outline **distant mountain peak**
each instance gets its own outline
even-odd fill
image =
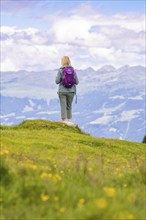
[[[140,70],[144,71],[145,67],[140,65],[135,66],[125,65],[121,67],[117,70],[120,72],[124,72],[129,70],[130,68],[133,72],[133,70]]]
[[[131,67],[129,65],[125,65],[121,67],[117,70],[120,71],[125,71],[129,69]]]
[[[106,65],[104,66],[99,69],[98,68],[98,72],[112,72],[116,71],[116,68],[111,65]]]
[[[92,67],[89,67],[84,70],[90,72],[93,71],[91,72],[95,71]]]

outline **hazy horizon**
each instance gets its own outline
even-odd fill
[[[112,68],[112,66],[115,70],[116,71],[120,69],[125,67],[129,68],[133,67],[131,68],[139,67],[146,68],[146,66],[142,65],[138,65],[134,66],[133,64],[133,66],[129,65],[124,65],[117,68],[112,65],[108,64],[110,65],[106,65],[106,64],[102,66],[97,68],[96,69],[90,66],[87,67],[83,69],[79,68],[81,69],[79,69],[75,67],[76,70],[81,71],[79,70],[84,71],[88,69],[91,69],[95,71],[96,72],[103,68],[110,67]],[[30,72],[42,72],[40,71],[44,72],[51,71],[56,71],[54,70],[58,71],[58,70],[61,66],[60,67],[53,69],[44,70],[32,71],[34,70],[30,71],[23,69],[21,69],[17,71],[0,71],[1,73],[8,72],[23,72],[21,71]]]

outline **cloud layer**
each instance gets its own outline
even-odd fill
[[[63,55],[68,55],[71,57],[72,63],[76,68],[86,68],[90,66],[96,69],[104,65],[110,64],[116,67],[128,64],[129,65],[144,65],[145,47],[145,28],[144,23],[145,19],[143,14],[122,14],[106,15],[96,12],[91,6],[85,5],[85,8],[81,7],[72,9],[65,14],[63,11],[58,11],[54,14],[45,15],[40,18],[42,22],[47,24],[46,31],[31,27],[21,29],[15,26],[2,26],[1,30],[2,50],[2,60],[1,71],[16,71],[24,69],[30,71],[45,70],[57,68],[60,66],[60,60]]]

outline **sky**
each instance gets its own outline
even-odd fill
[[[43,71],[51,69],[56,69],[60,67],[60,61],[62,56],[66,55],[70,57],[73,66],[78,69],[83,69],[91,67],[95,70],[105,65],[112,65],[117,68],[126,65],[132,66],[141,65],[145,66],[145,51],[146,47],[145,42],[145,9],[146,3],[142,0],[119,0],[110,1],[106,0],[94,0],[90,1],[78,0],[71,1],[67,0],[62,1],[60,0],[20,0],[1,0],[1,71],[18,71],[22,70],[33,71]]]

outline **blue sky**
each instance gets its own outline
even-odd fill
[[[8,1],[6,0],[2,0],[1,5],[1,14],[2,12],[1,20],[2,18],[1,24],[4,25],[15,25],[22,28],[30,25],[34,27],[37,27],[41,29],[46,28],[46,24],[39,20],[39,17],[44,16],[48,14],[52,14],[57,11],[64,10],[70,11],[74,7],[86,4],[92,5],[93,9],[95,10],[105,14],[126,13],[126,12],[131,13],[145,13],[145,1],[143,0],[116,0],[112,1],[106,0],[94,0],[90,1],[78,0],[71,1],[65,0],[64,1],[58,0],[57,1],[51,0],[28,0],[30,1],[22,0],[21,1],[15,0]]]
[[[1,3],[2,49],[2,70],[7,70],[12,69],[17,70],[21,69],[32,70],[53,68],[60,63],[53,61],[58,59],[65,54],[71,56],[74,62],[73,63],[79,67],[84,68],[91,66],[96,69],[100,66],[108,64],[119,66],[122,65],[144,65],[144,56],[145,46],[144,42],[145,32],[145,1],[140,0],[118,1],[119,0],[112,1],[104,0],[94,1],[68,1],[35,0],[27,1],[23,0],[19,1],[11,0],[12,1],[2,0]],[[34,56],[36,56],[36,62],[29,63],[29,60]],[[16,56],[20,56],[20,62],[14,60]],[[27,61],[27,54],[30,53],[30,57]],[[123,41],[123,48],[121,45],[121,41]],[[47,64],[49,59],[51,64]]]

